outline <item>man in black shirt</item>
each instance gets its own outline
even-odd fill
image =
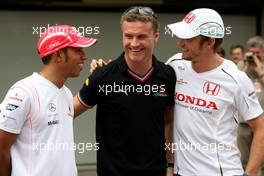
[[[159,33],[157,17],[150,7],[132,7],[125,11],[121,18],[121,26],[123,34],[123,46],[124,52],[117,59],[106,66],[99,69],[88,77],[83,87],[74,99],[74,108],[76,116],[97,104],[96,127],[96,139],[99,144],[99,149],[97,153],[97,168],[98,176],[166,176],[166,170],[165,131],[165,121],[171,124],[174,101],[174,92],[176,79],[174,70],[170,67],[157,60],[153,54],[154,47],[159,38]]]

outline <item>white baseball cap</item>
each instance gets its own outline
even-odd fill
[[[225,34],[223,21],[221,17],[215,10],[206,8],[200,8],[192,11],[187,14],[181,22],[173,23],[174,24],[169,24],[168,27],[172,32],[174,34],[179,38],[184,39],[188,39],[201,35],[213,38],[224,38],[224,32]]]

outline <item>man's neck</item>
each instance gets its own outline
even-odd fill
[[[58,72],[57,73],[55,68],[47,68],[44,66],[40,72],[41,77],[42,76],[53,83],[53,84],[59,88],[61,88],[64,84],[66,80],[66,78]]]
[[[152,66],[152,57],[151,59],[147,59],[141,62],[137,62],[129,60],[130,59],[125,59],[126,62],[128,66],[128,68],[137,74],[141,76],[144,76],[149,70]]]
[[[200,56],[200,58],[196,60],[192,61],[192,67],[195,72],[200,73],[209,71],[214,69],[221,65],[223,63],[224,59],[216,54],[212,54],[210,55],[204,56]]]

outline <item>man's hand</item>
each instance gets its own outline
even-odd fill
[[[254,69],[260,78],[261,77],[264,75],[263,65],[261,61],[257,58],[258,57],[254,55],[253,59],[254,59],[255,66]]]
[[[172,167],[168,167],[167,170],[166,176],[173,176],[173,168]]]
[[[244,61],[244,65],[242,70],[247,73],[247,72],[249,68],[249,67],[253,68],[258,75],[259,76],[260,76],[264,75],[263,65],[259,58],[257,56],[250,52],[247,52],[245,55]]]
[[[98,67],[102,67],[106,65],[111,62],[111,59],[107,62],[102,59],[93,59],[90,65],[90,71],[91,73],[95,71]]]
[[[251,54],[252,56],[252,53],[245,53],[243,61],[243,66],[242,71],[246,73],[248,72],[249,67],[249,63],[247,59]]]

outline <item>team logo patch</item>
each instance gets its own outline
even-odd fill
[[[49,109],[52,113],[53,112],[57,109],[56,108],[55,104],[51,103],[49,105]]]
[[[188,24],[192,22],[196,17],[196,15],[191,12],[189,13],[185,16],[184,21]]]
[[[177,84],[184,85],[184,84],[188,84],[188,82],[184,80],[181,78],[176,80]]]
[[[212,82],[205,82],[203,87],[203,91],[204,93],[209,95],[216,96],[218,95],[220,89],[220,85]]]
[[[17,94],[19,93],[15,93],[15,94],[8,97],[8,98],[16,101],[23,102],[23,99]]]
[[[19,106],[12,104],[8,103],[6,107],[6,110],[12,111],[18,108]]]
[[[89,84],[89,79],[87,78],[85,82],[85,85],[88,86]]]

